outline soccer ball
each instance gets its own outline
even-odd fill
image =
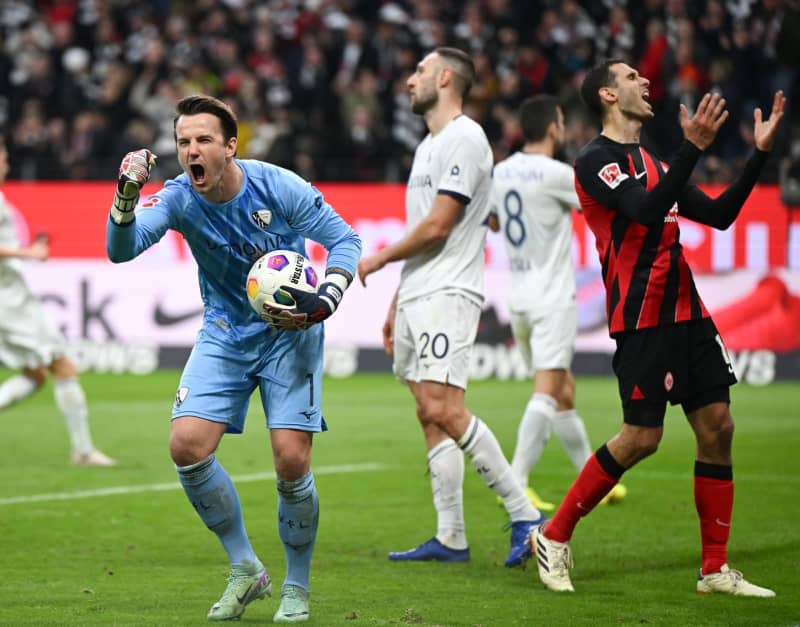
[[[246,284],[246,291],[249,303],[257,313],[262,314],[264,305],[282,309],[291,309],[295,304],[294,298],[280,286],[290,286],[306,292],[316,292],[318,284],[318,277],[310,261],[301,254],[293,251],[285,250],[275,250],[264,255],[256,261],[249,271]]]

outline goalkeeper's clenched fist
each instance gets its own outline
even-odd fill
[[[156,155],[147,149],[140,149],[126,154],[121,163],[118,174],[118,182],[113,205],[111,209],[111,216],[115,223],[120,225],[128,223],[134,219],[134,210],[138,202],[140,189],[149,179],[152,167],[156,164]]]

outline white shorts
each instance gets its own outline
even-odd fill
[[[537,316],[530,313],[511,312],[511,325],[516,344],[529,370],[562,369],[570,369],[572,360],[577,331],[577,309],[575,305],[552,311],[545,315]]]
[[[481,308],[475,302],[460,294],[444,293],[417,299],[398,305],[395,321],[394,338],[394,374],[403,381],[435,381],[466,389],[468,380],[471,350],[476,337]]]
[[[38,298],[25,287],[24,291],[17,289],[12,290],[6,289],[0,290],[3,311],[0,315],[0,362],[11,369],[35,368],[50,365],[54,359],[65,354],[65,339],[48,317]]]

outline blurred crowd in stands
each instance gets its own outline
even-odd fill
[[[526,96],[544,92],[557,95],[567,115],[569,142],[563,157],[570,161],[599,128],[580,104],[578,89],[585,71],[599,59],[619,56],[651,80],[650,93],[657,117],[645,127],[642,142],[668,160],[680,144],[679,102],[692,109],[706,90],[719,90],[727,97],[730,118],[694,174],[699,181],[727,181],[750,152],[754,106],[768,111],[774,90],[784,89],[791,112],[779,139],[778,154],[765,176],[776,181],[781,167],[800,151],[797,134],[800,60],[800,10],[793,0],[109,0],[1,0],[0,5],[0,124],[13,151],[11,179],[113,179],[121,156],[133,148],[150,147],[159,155],[158,179],[179,173],[173,138],[173,105],[184,95],[201,92],[217,96],[232,105],[239,117],[239,156],[263,159],[293,169],[311,181],[404,181],[424,125],[410,110],[404,82],[425,51],[449,44],[472,52],[478,75],[466,111],[483,125],[499,160],[522,144],[515,109]]]

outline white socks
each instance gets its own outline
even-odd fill
[[[428,463],[430,474],[434,505],[437,513],[437,531],[436,538],[447,547],[454,549],[467,549],[467,543],[463,510],[463,494],[462,489],[464,474],[464,463],[463,454],[454,441],[448,438],[438,444],[428,452]]]
[[[524,493],[523,489],[515,478],[495,436],[481,420],[473,416],[464,434],[458,441],[458,446],[470,457],[472,464],[486,483],[497,495],[501,497],[512,522],[520,520],[538,520],[541,515],[532,505]]]
[[[519,424],[516,445],[511,467],[515,477],[523,488],[528,487],[528,479],[530,471],[538,461],[546,444],[549,439],[553,422],[557,412],[557,402],[553,397],[543,394],[533,394],[528,403]]]
[[[3,409],[31,395],[37,388],[36,382],[33,379],[21,374],[11,376],[0,385],[0,409]]]
[[[575,468],[581,470],[592,453],[584,422],[573,409],[556,413],[553,422],[553,428]]]
[[[58,407],[65,419],[73,452],[80,454],[90,453],[94,449],[88,426],[88,410],[85,395],[81,386],[76,378],[70,379],[54,379],[54,398]]]
[[[534,394],[529,401],[519,425],[515,452],[511,465],[514,475],[523,487],[527,486],[529,473],[538,461],[549,438],[552,429],[555,433],[576,469],[580,470],[592,453],[584,422],[574,409],[557,412],[557,400],[545,394]]]

